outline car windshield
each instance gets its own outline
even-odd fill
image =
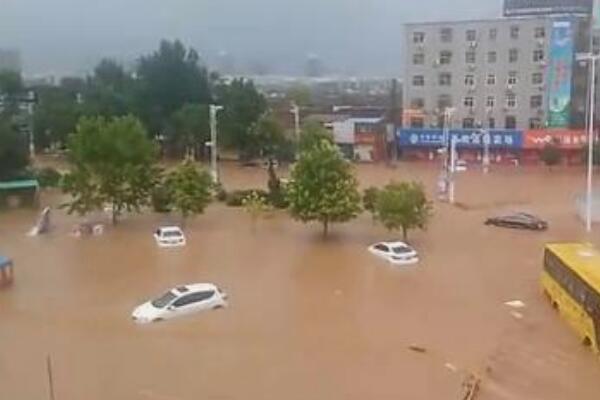
[[[177,297],[173,292],[169,291],[158,298],[152,301],[151,303],[154,307],[159,308],[163,308],[172,302]]]
[[[181,237],[181,233],[178,231],[163,231],[162,234],[163,237]]]
[[[406,246],[396,246],[392,248],[392,249],[395,254],[404,254],[408,253],[412,251],[412,249]]]

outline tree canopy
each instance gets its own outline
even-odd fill
[[[376,193],[375,196],[374,211],[375,219],[380,222],[390,231],[402,229],[404,241],[407,239],[407,235],[409,230],[417,228],[424,229],[431,214],[432,207],[426,196],[423,186],[419,183],[411,182],[394,183],[392,182]]]
[[[213,100],[210,92],[208,70],[200,64],[200,57],[194,49],[188,49],[179,41],[170,42],[163,39],[158,50],[151,54],[141,57],[137,71],[139,90],[139,99],[140,115],[153,135],[163,131],[166,123],[173,113],[180,109],[187,103],[209,104]]]
[[[358,183],[352,171],[352,167],[342,156],[337,147],[326,140],[322,140],[311,148],[302,152],[299,160],[292,170],[290,182],[287,186],[287,199],[289,203],[289,211],[294,218],[304,222],[317,221],[323,224],[323,235],[327,236],[330,223],[346,222],[357,216],[360,211],[360,194],[358,190]]]
[[[267,109],[266,100],[256,89],[252,81],[240,78],[241,79],[234,79],[231,83],[227,84],[222,83],[215,88],[218,102],[224,106],[224,110],[220,113],[219,126],[220,137],[225,146],[237,150],[242,159],[249,159],[256,156],[257,149],[256,140],[252,133],[254,126]]]
[[[73,166],[72,170],[65,178],[64,190],[73,197],[67,205],[69,213],[75,212],[85,214],[105,204],[110,205],[114,224],[123,211],[139,211],[141,206],[146,205],[155,182],[156,172],[154,165],[156,153],[154,145],[148,138],[141,122],[132,116],[109,119],[101,117],[91,118],[85,117],[80,120],[74,133],[68,141],[69,160]]]
[[[27,136],[20,132],[10,118],[6,116],[0,116],[0,180],[6,180],[15,178],[25,170],[29,163],[29,157]]]
[[[332,144],[334,143],[333,135],[319,123],[313,121],[309,121],[303,126],[300,137],[299,142],[299,151],[305,151],[310,149],[324,140]]]
[[[166,139],[170,145],[175,148],[178,153],[192,154],[196,157],[196,153],[201,152],[206,142],[210,140],[209,115],[209,106],[205,104],[194,104],[188,103],[174,113],[171,119],[170,132]]]
[[[192,161],[188,159],[180,164],[173,171],[168,174],[166,181],[166,187],[169,194],[172,207],[180,213],[184,221],[191,215],[201,214],[211,201],[212,193],[212,179],[210,174],[204,169],[198,169]]]

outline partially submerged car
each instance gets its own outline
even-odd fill
[[[393,242],[381,242],[374,244],[368,248],[368,251],[377,256],[395,265],[410,265],[415,264],[419,261],[418,254],[414,248],[403,242],[399,241]]]
[[[489,218],[485,221],[485,225],[490,225],[509,228],[542,231],[548,229],[548,223],[542,219],[534,215],[523,212],[518,212],[516,213],[510,214]]]
[[[200,311],[225,307],[227,304],[226,300],[227,296],[222,290],[212,283],[198,283],[194,284],[179,286],[171,289],[162,295],[135,308],[132,314],[132,319],[138,323],[145,323],[156,322],[195,313]]]
[[[159,247],[178,247],[185,246],[186,242],[185,236],[183,232],[180,227],[174,226],[159,227],[154,233],[155,240]]]

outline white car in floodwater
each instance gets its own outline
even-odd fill
[[[185,236],[181,228],[175,226],[159,227],[154,233],[154,237],[159,247],[178,247],[185,246],[186,242]]]
[[[419,261],[418,254],[414,248],[403,242],[398,241],[396,242],[381,242],[374,244],[368,248],[369,252],[395,265],[410,265],[415,264]]]
[[[132,319],[138,323],[145,323],[156,322],[190,314],[205,310],[221,308],[227,306],[226,295],[222,290],[212,283],[199,283],[175,287],[156,299],[147,302],[135,308],[132,314]]]

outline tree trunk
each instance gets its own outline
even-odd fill
[[[402,226],[403,238],[404,241],[408,240],[407,239],[407,228],[404,226]]]
[[[327,238],[328,234],[329,226],[329,221],[330,220],[327,219],[323,220],[323,238]]]

